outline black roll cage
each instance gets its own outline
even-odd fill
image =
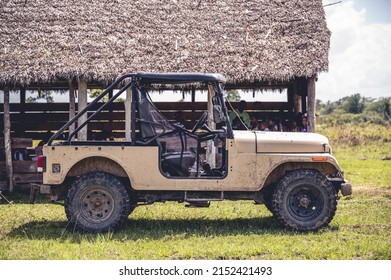
[[[214,84],[216,93],[215,98],[217,97],[224,114],[227,119],[226,126],[227,124],[226,137],[233,140],[233,134],[232,127],[228,119],[228,112],[224,100],[221,84],[225,84],[225,78],[220,74],[198,73],[154,73],[136,72],[138,73],[125,74],[116,80],[97,97],[56,132],[49,140],[47,144],[48,146],[52,145],[54,140],[58,139],[63,133],[83,115],[113,90],[118,87],[121,83],[125,82],[125,85],[121,87],[119,91],[106,102],[104,103],[81,124],[71,133],[70,132],[66,140],[60,143],[64,145],[72,145],[72,138],[98,114],[130,87],[132,89],[131,120],[131,145],[137,145],[136,126],[136,113],[137,93],[138,87],[148,86],[153,84],[158,85],[174,85],[198,83]],[[130,79],[130,81],[125,80]]]

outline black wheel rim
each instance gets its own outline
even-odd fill
[[[288,210],[291,215],[297,219],[301,221],[310,221],[319,216],[322,211],[324,207],[324,201],[320,191],[313,186],[309,185],[300,185],[295,188],[289,193],[288,200]]]
[[[109,219],[112,214],[114,210],[114,200],[112,194],[106,190],[102,187],[94,187],[84,191],[80,196],[78,203],[80,210],[80,214],[83,218],[91,223],[101,223]]]

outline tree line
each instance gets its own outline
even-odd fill
[[[362,123],[371,123],[385,125],[391,125],[391,97],[377,99],[368,97],[364,97],[359,93],[357,93],[352,95],[344,97],[336,101],[331,102],[331,101],[324,102],[320,100],[316,100],[316,111],[322,123],[325,122],[331,122],[331,124],[336,124],[351,123],[355,124]]]

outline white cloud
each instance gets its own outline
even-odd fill
[[[353,5],[353,1],[345,1],[341,4],[325,7],[327,18],[328,27],[332,33],[331,38],[331,47],[329,55],[329,72],[320,74],[317,86],[317,98],[323,100],[336,100],[344,96],[359,93],[364,96],[377,98],[380,97],[391,97],[391,23],[375,24],[369,24],[366,20],[366,9],[356,10]],[[322,1],[326,4],[333,1]]]

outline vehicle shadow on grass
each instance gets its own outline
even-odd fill
[[[212,236],[229,236],[233,235],[270,234],[290,235],[298,233],[282,229],[272,216],[252,218],[222,219],[128,219],[122,228],[114,232],[94,234],[86,233],[81,233],[77,231],[65,221],[35,221],[29,222],[18,227],[9,232],[7,236],[13,238],[25,238],[37,240],[66,240],[67,242],[78,243],[86,239],[93,242],[102,238],[109,240],[126,241],[149,240],[156,240],[169,237],[178,236],[201,236],[205,237]]]
[[[10,204],[10,203],[18,205],[23,204],[27,204],[31,205],[30,198],[30,190],[26,188],[22,188],[24,189],[18,189],[13,192],[14,193],[10,193],[7,191],[1,191],[0,198],[0,205],[4,204]],[[44,195],[37,195],[36,194],[35,199],[33,204],[46,204],[50,203],[49,199]]]
[[[123,242],[128,241],[151,240],[157,240],[167,238],[172,238],[176,236],[186,238],[193,236],[200,237],[232,236],[239,235],[265,235],[269,234],[285,236],[299,235],[306,235],[311,233],[302,233],[283,229],[271,215],[266,217],[254,218],[220,219],[129,219],[122,228],[114,232],[93,234],[89,233],[81,233],[77,231],[65,221],[39,221],[27,223],[9,232],[7,236],[13,238],[25,238],[37,240],[47,240],[66,241],[72,243],[79,243],[86,240],[92,243],[96,241],[101,242],[102,240],[109,241],[118,241]],[[330,226],[318,232],[319,233],[339,230],[338,226]]]

